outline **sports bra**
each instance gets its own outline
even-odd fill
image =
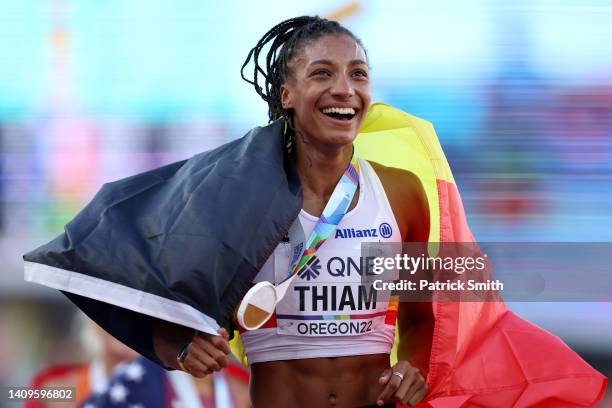
[[[361,254],[361,242],[401,242],[401,234],[383,187],[373,168],[366,160],[358,159],[360,170],[360,185],[358,201],[355,207],[344,215],[336,229],[317,252],[315,261],[293,281],[285,296],[277,306],[276,311],[270,320],[259,329],[250,331],[240,330],[245,352],[250,363],[283,360],[390,353],[394,340],[397,302],[389,299],[389,294],[374,290],[373,286],[361,284],[362,274],[371,274],[371,260]],[[291,246],[288,242],[281,242],[275,249],[255,278],[254,283],[265,280],[278,283],[287,275]],[[305,237],[309,236],[318,219],[302,209],[296,221],[301,223]]]

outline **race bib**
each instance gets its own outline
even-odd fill
[[[389,295],[375,290],[370,281],[365,281],[363,277],[373,275],[373,257],[362,257],[360,240],[332,240],[319,249],[312,261],[293,281],[285,296],[276,307],[277,329],[278,334],[304,336],[352,336],[370,333],[381,329],[386,319]],[[286,276],[286,272],[294,251],[294,246],[288,244],[279,246],[275,252],[275,281],[279,284]]]

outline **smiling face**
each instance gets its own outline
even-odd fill
[[[322,148],[336,148],[351,144],[355,138],[371,101],[369,75],[365,51],[354,39],[344,34],[329,34],[306,44],[293,60],[289,62],[290,75],[281,87],[281,99],[284,109],[292,109],[294,126],[298,133],[298,139],[302,138],[308,143],[320,146]]]

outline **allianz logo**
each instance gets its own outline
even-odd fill
[[[359,238],[370,237],[378,237],[387,238],[391,237],[392,233],[392,227],[387,223],[381,223],[378,228],[361,229],[349,228],[336,229],[334,238],[337,239]]]

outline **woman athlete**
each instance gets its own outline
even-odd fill
[[[360,40],[340,24],[317,17],[299,17],[282,22],[270,30],[250,52],[243,68],[253,59],[255,68],[253,80],[247,80],[268,104],[270,120],[285,119],[291,132],[287,141],[289,152],[287,156],[297,170],[303,190],[303,209],[299,217],[305,231],[319,217],[352,157],[354,141],[371,102],[369,68],[366,52]],[[406,341],[398,346],[398,362],[391,367],[390,360],[395,324],[352,336],[301,336],[279,334],[273,326],[244,333],[242,337],[251,368],[251,399],[255,407],[331,407],[394,406],[395,402],[414,405],[424,398],[428,390],[424,379],[427,373],[434,319],[431,304],[402,302],[399,307],[397,326]],[[427,242],[429,233],[429,216],[427,199],[419,179],[410,172],[360,160],[361,180],[347,214],[336,229],[350,228],[356,220],[373,220],[390,209],[389,227],[400,229],[389,240],[400,242]],[[193,339],[191,329],[159,321],[154,332],[154,345],[157,356],[169,367],[180,369],[176,354],[184,350],[181,360],[184,369],[197,378],[227,366],[230,350],[225,329],[220,329],[219,336],[199,333]],[[328,238],[323,248],[340,251],[342,234]],[[274,257],[280,255],[278,249],[261,271],[274,276]],[[257,62],[265,45],[270,43],[265,70]],[[354,239],[353,250],[369,238]],[[263,88],[257,82],[261,75],[266,80]]]

